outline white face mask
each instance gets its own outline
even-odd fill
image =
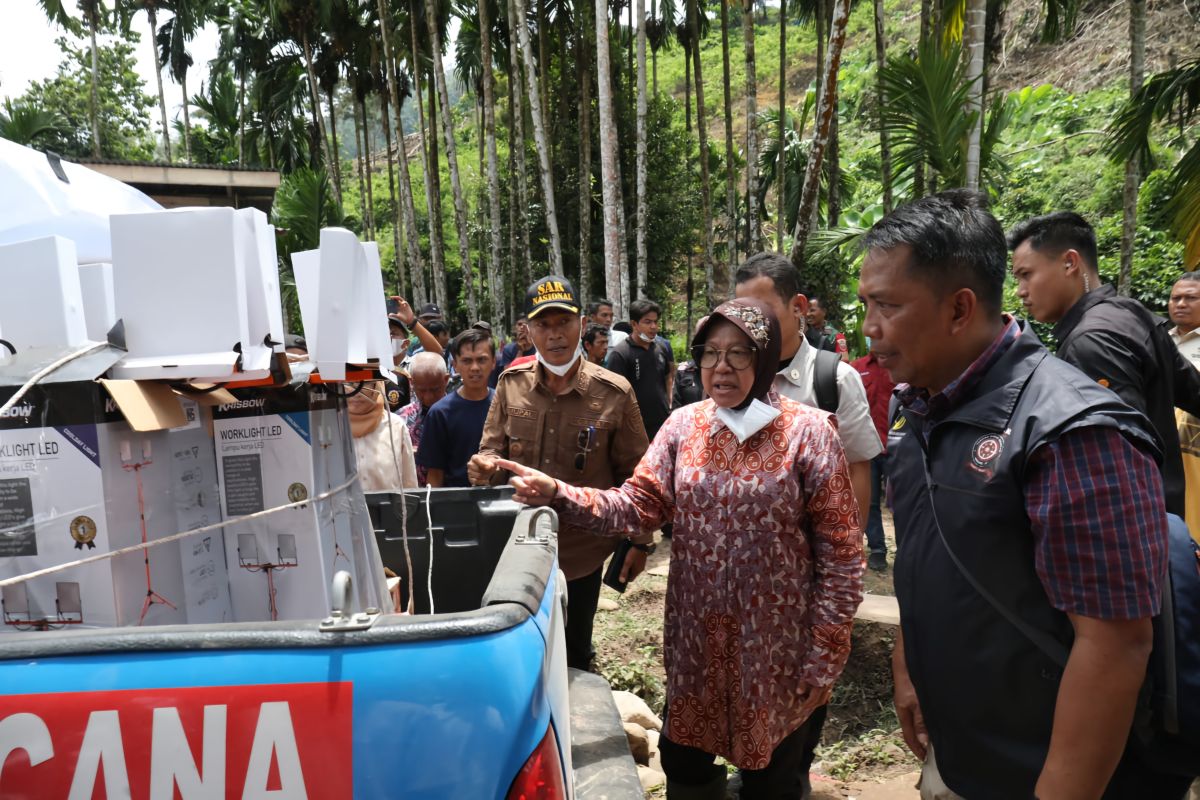
[[[639,331],[638,335],[641,341],[645,343],[651,343],[655,341],[655,337],[653,337]]]
[[[772,406],[756,399],[743,409],[736,409],[717,407],[716,412],[717,416],[742,443],[771,423],[782,412]]]
[[[557,376],[562,377],[567,375],[574,366],[577,360],[580,358],[581,352],[577,346],[570,361],[561,366],[552,365],[545,360],[539,351],[536,357],[538,362],[547,370]]]
[[[395,356],[406,354],[408,347],[408,339],[401,339],[393,338],[391,341],[392,355]]]

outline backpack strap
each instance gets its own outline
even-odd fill
[[[817,348],[815,355],[814,376],[814,390],[818,406],[821,410],[831,413],[836,414],[839,404],[839,389],[837,383],[837,371],[841,362],[840,357],[835,353]]]

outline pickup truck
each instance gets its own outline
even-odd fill
[[[325,620],[11,633],[0,644],[0,794],[5,800],[123,798],[159,800],[222,798],[406,798],[423,799],[641,797],[615,710],[584,734],[592,751],[583,789],[573,766],[569,690],[607,688],[596,676],[568,675],[564,650],[565,581],[557,566],[557,520],[550,509],[526,510],[512,501],[508,488],[367,495],[381,557],[400,577],[400,594],[416,601],[411,615],[350,608],[351,588],[345,572],[335,577],[334,608]],[[607,746],[607,772],[595,756]]]

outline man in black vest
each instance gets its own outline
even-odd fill
[[[1144,417],[1070,365],[1051,356],[1028,327],[1000,311],[1008,255],[1003,231],[979,194],[958,190],[924,198],[894,211],[868,231],[859,288],[872,350],[899,386],[889,473],[898,540],[894,574],[902,624],[893,658],[896,706],[907,744],[926,762],[921,781],[923,798],[1180,798],[1189,780],[1152,774],[1126,747],[1152,641],[1151,617],[1158,611],[1166,550],[1166,520],[1155,446]],[[1070,652],[1063,669],[1030,636],[1048,648]]]
[[[1166,320],[1155,317],[1135,299],[1118,296],[1112,284],[1102,284],[1097,267],[1097,244],[1092,226],[1075,212],[1057,212],[1024,221],[1009,233],[1013,275],[1017,282],[1018,293],[1030,316],[1042,322],[1055,324],[1054,335],[1059,343],[1056,353],[1149,418],[1163,451],[1162,472],[1168,511],[1183,517],[1189,505],[1185,501],[1185,480],[1174,407],[1200,416],[1200,375],[1175,348],[1166,329]],[[1200,498],[1190,498],[1193,508]]]

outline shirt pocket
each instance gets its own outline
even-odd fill
[[[505,434],[508,440],[508,454],[511,459],[519,463],[529,466],[541,467],[536,463],[537,453],[537,442],[540,426],[536,417],[514,416],[510,413],[507,418]]]
[[[598,469],[611,470],[609,455],[610,441],[615,425],[612,421],[598,418],[582,417],[572,417],[567,419],[563,428],[564,435],[559,444],[560,461],[569,472],[578,478],[594,475]]]

